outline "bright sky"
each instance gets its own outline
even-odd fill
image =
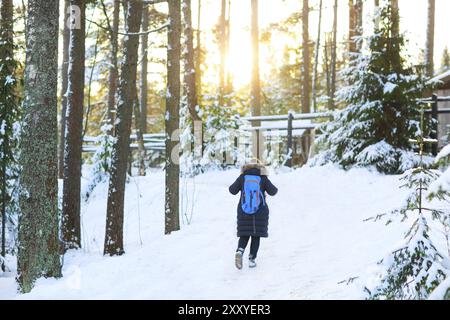
[[[251,49],[250,34],[251,0],[231,0],[231,39],[229,63],[236,87],[244,86],[249,83],[251,72]],[[427,9],[427,0],[399,0],[401,19],[401,27],[406,33],[410,41],[409,45],[410,53],[416,58],[425,45]],[[219,57],[217,45],[213,40],[212,29],[217,22],[220,14],[221,0],[202,0],[202,15],[203,45],[207,47],[209,72],[204,77],[212,83],[218,83],[218,73]],[[259,0],[259,14],[260,30],[273,23],[281,21],[296,11],[300,12],[302,8],[302,0]],[[261,77],[267,79],[270,75],[274,62],[278,68],[282,60],[283,50],[286,44],[293,46],[301,44],[301,28],[300,25],[296,39],[279,36],[272,40],[271,46],[260,45],[260,65]],[[447,17],[450,10],[450,0],[436,0],[435,64],[436,68],[440,66],[441,58],[445,46],[450,47],[450,37],[448,33],[450,29],[450,24]],[[339,10],[338,33],[338,41],[347,38],[348,20],[348,0],[338,0]],[[323,0],[324,9],[322,27],[322,32],[330,32],[332,27],[333,9],[334,0]],[[319,0],[310,0],[311,13],[310,18],[310,37],[314,41],[317,37],[318,7]],[[364,0],[364,16],[367,24],[366,30],[370,30],[370,15],[373,11],[373,0]],[[198,0],[192,0],[193,27],[197,27],[197,10]],[[151,54],[158,56],[165,57],[165,50],[150,47]],[[164,73],[166,69],[161,65],[153,65],[149,70]],[[167,10],[167,4],[158,4],[157,8],[161,10]],[[151,73],[148,78],[160,79],[158,75]],[[16,5],[22,5],[22,0],[14,0]]]
[[[230,57],[230,67],[234,76],[236,87],[249,83],[251,71],[250,18],[251,0],[231,0],[231,34]],[[417,56],[420,49],[424,47],[425,43],[427,8],[427,0],[399,0],[402,31],[405,31],[410,41],[409,48],[413,56]],[[272,23],[281,21],[295,11],[301,11],[303,1],[297,0],[259,0],[259,9],[260,28],[263,29]],[[439,67],[443,49],[446,45],[450,47],[450,38],[447,33],[450,25],[447,17],[450,10],[450,0],[436,0],[435,64]],[[260,65],[262,77],[268,77],[270,72],[269,62],[280,63],[284,47],[287,41],[292,41],[282,37],[273,41],[271,48],[260,46]],[[220,12],[221,0],[202,0],[202,29],[210,30],[217,23]],[[348,0],[339,0],[338,39],[343,39],[347,36],[348,22]],[[324,7],[322,31],[328,32],[332,29],[333,6],[334,0],[323,0]],[[211,45],[213,36],[210,32],[203,35],[208,38],[203,43],[209,44],[208,49],[212,64],[217,66],[219,59],[216,48]],[[317,35],[318,10],[311,12],[310,21],[310,38],[315,39]],[[365,7],[364,14],[366,21],[370,20],[368,16],[373,12],[373,1],[365,0]],[[196,25],[197,1],[192,1],[194,28]],[[310,0],[310,6],[317,9],[319,0]],[[297,40],[300,46],[301,27],[300,27]],[[218,72],[212,72],[213,77]]]

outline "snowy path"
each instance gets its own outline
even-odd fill
[[[382,223],[362,222],[365,218],[375,215],[397,204],[401,195],[398,191],[398,178],[384,176],[361,169],[346,172],[330,167],[308,168],[271,176],[272,181],[279,187],[279,195],[268,200],[271,211],[268,239],[262,239],[257,269],[249,269],[246,263],[241,271],[234,268],[234,252],[237,241],[235,234],[235,215],[238,198],[230,195],[227,189],[238,174],[237,170],[209,173],[196,178],[195,184],[196,192],[195,211],[191,225],[182,224],[182,230],[169,236],[163,236],[163,173],[153,173],[146,177],[133,179],[127,187],[125,232],[126,254],[120,257],[102,257],[101,252],[103,243],[106,185],[99,186],[83,211],[84,249],[66,254],[63,279],[40,279],[31,294],[16,297],[14,278],[0,278],[0,299],[17,297],[29,299],[51,298],[138,299],[355,299],[362,298],[359,286],[338,285],[338,282],[353,276],[363,276],[401,237],[400,226],[385,227]],[[138,189],[141,195],[138,202]]]

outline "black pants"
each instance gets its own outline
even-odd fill
[[[251,239],[250,252],[250,257],[254,259],[257,257],[257,253],[259,248],[260,242],[260,237],[251,236],[252,240]],[[239,249],[243,249],[245,250],[250,239],[250,236],[243,236],[239,238],[238,247],[238,251]]]

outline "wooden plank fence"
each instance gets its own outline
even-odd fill
[[[154,151],[158,151],[163,152],[165,149],[165,133],[154,133],[150,134],[143,134],[144,146],[144,150]],[[99,147],[98,138],[96,137],[86,136],[83,141],[83,146],[82,150],[86,153],[95,153]],[[135,133],[129,136],[131,141],[130,146],[131,150],[138,150],[137,137]]]
[[[305,130],[307,134],[316,130],[323,122],[319,123],[319,120],[328,120],[333,118],[333,113],[329,112],[298,114],[291,112],[283,115],[243,117],[242,120],[249,125],[242,128],[243,130],[252,134],[256,134],[256,154],[260,155],[261,147],[260,134],[265,131],[276,130],[287,131],[286,154],[290,154],[293,146],[293,130]],[[441,97],[434,94],[428,98],[420,99],[419,102],[431,106],[424,112],[435,120],[433,129],[430,138],[435,140],[439,137],[438,124],[440,114],[450,114],[450,108],[439,108],[439,102],[450,102],[450,96],[446,97]],[[144,147],[146,150],[164,152],[165,148],[165,133],[153,133],[151,134],[144,134]],[[85,136],[83,143],[83,152],[88,153],[95,153],[98,148],[98,142],[97,137]],[[129,147],[135,151],[138,147],[136,134],[130,136],[131,142]],[[268,126],[260,125],[261,122],[277,122],[286,121],[284,125]],[[432,146],[431,154],[437,155],[438,151],[438,146],[435,142]],[[295,120],[312,120],[309,123],[295,124]],[[291,160],[287,161],[286,166],[292,166]],[[310,145],[315,141],[310,141],[307,147],[309,149]],[[234,145],[238,144],[235,140]]]
[[[307,133],[315,130],[323,123],[304,123],[297,125],[293,124],[295,120],[309,120],[313,121],[323,119],[333,119],[333,113],[331,112],[301,114],[296,114],[291,112],[285,115],[263,116],[244,117],[242,120],[249,122],[252,126],[244,129],[245,130],[256,133],[256,144],[255,149],[257,155],[261,155],[260,138],[260,133],[269,130],[286,130],[287,134],[286,155],[290,154],[293,146],[293,130],[306,130]],[[269,122],[271,121],[286,121],[286,125],[274,126],[267,126],[255,125],[255,123],[259,124],[262,122]],[[286,164],[288,167],[292,167],[292,159],[290,158]],[[306,143],[306,147],[309,151],[310,145],[315,142],[311,141]]]
[[[438,140],[439,134],[439,114],[450,114],[450,108],[443,108],[439,109],[439,102],[450,102],[450,96],[446,97],[441,97],[434,94],[430,98],[420,99],[419,102],[429,105],[432,108],[425,110],[425,114],[431,116],[434,121],[433,128],[430,137],[431,139]],[[438,153],[438,143],[433,143],[431,147],[431,152],[435,157]]]

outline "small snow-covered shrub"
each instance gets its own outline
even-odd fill
[[[106,180],[109,176],[109,172],[111,165],[111,160],[113,148],[116,138],[109,134],[112,128],[112,125],[106,124],[101,127],[101,134],[97,138],[97,142],[99,146],[94,155],[92,159],[93,165],[91,171],[89,175],[90,180],[87,186],[82,195],[85,201],[88,200],[92,192],[98,184]]]
[[[401,207],[392,211],[390,215],[399,216],[406,222],[413,220],[412,224],[405,235],[405,244],[394,250],[379,262],[384,271],[378,275],[379,282],[374,288],[365,288],[369,299],[426,299],[448,275],[450,271],[447,266],[448,256],[439,250],[430,237],[432,231],[430,220],[436,220],[443,223],[447,218],[449,213],[438,208],[434,208],[430,203],[425,204],[425,195],[431,182],[438,177],[438,172],[420,167],[407,171],[401,179],[406,183],[402,186],[412,190]],[[392,222],[390,217],[386,223]]]
[[[204,137],[204,145],[203,156],[200,163],[203,168],[222,168],[226,166],[226,158],[231,159],[236,159],[238,152],[237,148],[234,144],[234,140],[239,137],[239,129],[241,122],[240,118],[234,107],[220,105],[218,100],[215,99],[205,106]]]
[[[378,275],[378,282],[374,287],[366,288],[369,299],[427,299],[430,295],[450,274],[450,252],[446,253],[439,249],[432,239],[432,234],[437,233],[432,226],[432,222],[437,222],[445,228],[449,227],[449,210],[438,206],[434,203],[426,200],[430,200],[430,186],[440,177],[440,172],[425,165],[424,161],[420,161],[417,167],[404,173],[401,179],[404,183],[402,187],[410,191],[405,200],[403,205],[389,213],[388,225],[392,220],[391,216],[400,216],[402,222],[414,221],[405,236],[405,243],[382,259],[379,264],[383,266],[383,272]],[[419,158],[423,160],[424,138],[422,134],[417,140],[419,147]],[[448,191],[441,190],[435,197],[439,200],[446,200],[450,195]]]
[[[426,299],[439,285],[446,278],[448,271],[442,265],[443,256],[438,251],[430,239],[429,234],[429,227],[426,220],[422,217],[415,221],[410,231],[410,237],[404,247],[402,247],[394,251],[380,262],[386,269],[385,273],[381,276],[381,284],[371,290],[366,289],[370,296],[370,299],[387,299],[392,300],[403,299]]]

